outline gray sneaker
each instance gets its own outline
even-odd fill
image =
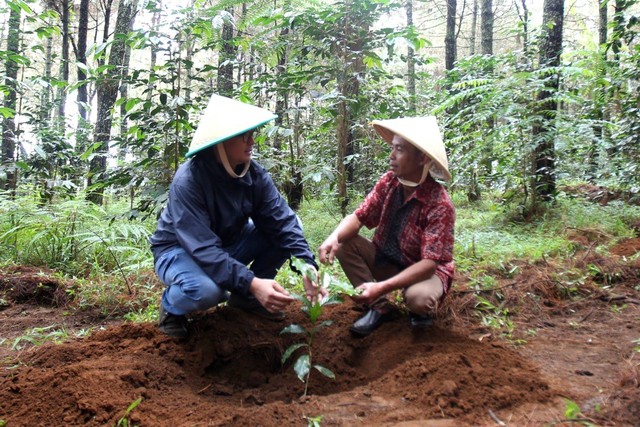
[[[165,310],[161,303],[160,308],[158,327],[161,331],[174,338],[181,339],[186,338],[189,334],[187,327],[187,318],[183,315],[174,315]]]

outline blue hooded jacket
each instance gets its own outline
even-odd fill
[[[189,159],[178,169],[170,186],[168,204],[161,213],[156,230],[149,240],[155,260],[168,250],[178,245],[182,247],[218,285],[227,290],[246,296],[255,274],[242,263],[232,258],[223,247],[233,244],[250,217],[258,229],[268,236],[275,245],[317,267],[312,253],[305,239],[297,218],[275,186],[270,175],[262,166],[252,160],[248,172],[241,178],[232,178],[216,160],[212,150],[206,150]]]

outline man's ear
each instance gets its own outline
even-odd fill
[[[421,158],[419,164],[423,166],[424,166],[431,162],[432,160],[429,156],[424,153],[420,151]]]

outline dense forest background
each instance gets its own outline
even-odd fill
[[[436,114],[444,134],[453,178],[449,189],[464,192],[470,200],[480,200],[485,192],[497,190],[524,215],[538,210],[540,204],[554,199],[565,183],[588,182],[638,194],[640,147],[638,143],[640,120],[638,13],[635,0],[432,0],[260,1],[76,0],[6,0],[0,11],[2,30],[0,53],[4,78],[1,85],[2,139],[0,185],[11,196],[31,194],[42,204],[81,197],[101,206],[112,197],[128,200],[128,217],[155,215],[162,206],[173,173],[182,160],[207,99],[213,91],[263,106],[279,114],[276,123],[261,132],[257,156],[296,208],[304,196],[336,199],[344,214],[353,196],[369,189],[386,166],[387,151],[367,124],[373,119]]]

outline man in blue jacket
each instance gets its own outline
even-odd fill
[[[306,241],[297,217],[276,188],[268,172],[251,158],[254,144],[253,135],[256,128],[274,119],[275,115],[267,110],[214,94],[202,117],[187,154],[188,159],[177,171],[170,186],[168,202],[159,219],[156,230],[150,239],[156,273],[166,286],[160,308],[159,328],[172,337],[183,338],[188,336],[186,315],[197,310],[204,310],[228,300],[228,305],[274,320],[282,319],[284,308],[294,300],[284,288],[274,280],[278,268],[291,256],[301,258],[317,269],[317,265]],[[313,299],[326,292],[305,276],[303,280],[307,296]]]

